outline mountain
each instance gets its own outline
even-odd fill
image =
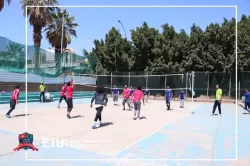
[[[0,52],[5,52],[7,51],[7,47],[11,44],[14,43],[19,44],[25,47],[25,44],[18,43],[11,40],[5,37],[0,36]],[[27,53],[29,57],[32,57],[34,54],[35,50],[34,46],[30,45],[28,45],[27,49],[28,53]],[[46,52],[46,50],[42,49],[40,49],[40,53],[41,52],[45,54]]]

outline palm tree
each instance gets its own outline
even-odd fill
[[[4,2],[5,0],[0,0],[0,12],[4,7]],[[6,0],[9,6],[10,2],[11,4],[11,0]]]
[[[46,26],[51,20],[51,14],[54,12],[55,8],[56,7],[28,7],[27,10],[27,14],[26,11],[26,6],[53,6],[58,4],[57,1],[58,0],[21,0],[22,6],[22,8],[24,12],[24,16],[29,16],[29,21],[30,23],[33,27],[33,38],[35,49],[35,68],[38,68],[39,64],[39,52],[41,44],[42,34],[42,28],[46,27]]]
[[[45,30],[47,39],[51,45],[51,46],[55,48],[55,53],[62,53],[61,46],[62,45],[63,50],[67,48],[68,44],[72,43],[71,42],[71,36],[77,37],[75,28],[79,25],[76,23],[75,22],[75,18],[70,16],[66,9],[62,10],[58,8],[57,8],[55,13],[52,14],[52,20],[49,24]],[[62,36],[64,41],[60,41],[62,40]],[[62,35],[62,30],[63,32],[63,36]]]

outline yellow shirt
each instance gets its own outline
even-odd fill
[[[39,89],[40,87],[40,92],[44,92],[45,88],[45,85],[40,85]]]
[[[217,89],[216,92],[216,100],[221,100],[222,90],[221,89]]]

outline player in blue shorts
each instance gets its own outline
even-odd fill
[[[181,89],[179,97],[180,99],[180,108],[184,108],[184,98],[185,92]]]
[[[148,97],[150,94],[150,90],[147,88],[146,87],[144,94],[146,97],[146,102],[148,102]]]
[[[250,113],[250,93],[247,89],[246,91],[244,100],[245,106],[245,110]]]
[[[114,104],[115,105],[117,105],[118,102],[119,92],[118,88],[117,88],[115,84],[113,90],[112,88],[112,93]]]
[[[165,92],[165,96],[167,108],[167,110],[170,110],[170,103],[173,96],[172,90],[171,90],[169,86],[167,86],[167,88]]]

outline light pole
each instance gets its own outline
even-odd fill
[[[125,29],[122,22],[119,20],[118,21],[121,25],[123,29],[125,34],[125,38],[127,38]]]

